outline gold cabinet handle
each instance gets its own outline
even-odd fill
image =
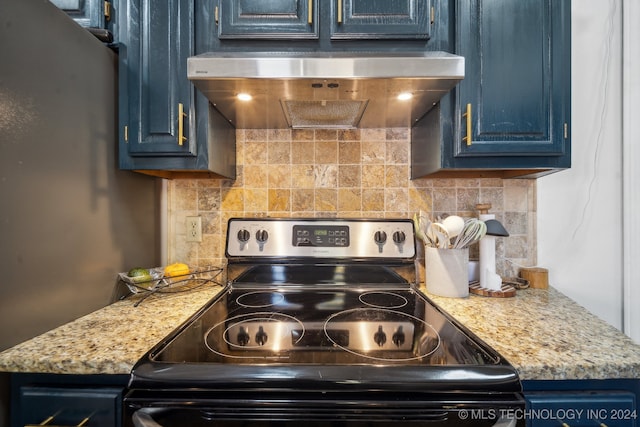
[[[219,26],[219,9],[217,5],[214,10],[214,19],[216,27],[218,24]]]
[[[311,25],[313,24],[313,0],[308,0],[308,24]]]
[[[52,421],[53,421],[55,417],[58,414],[53,414],[55,415],[50,416],[38,424],[28,424],[24,426],[27,427],[32,427],[43,426],[47,425]]]
[[[466,143],[467,147],[468,146],[472,145],[472,110],[471,103],[468,103],[466,107],[466,111],[463,115],[466,119],[466,132],[467,130],[466,136],[461,139]]]
[[[109,21],[111,20],[111,3],[108,1],[104,1],[104,15],[106,20]]]
[[[178,106],[178,144],[182,147],[183,143],[187,141],[187,139],[184,135],[184,118],[186,117],[186,113],[184,111],[184,107],[182,103],[179,103]]]
[[[343,20],[342,17],[342,0],[337,0],[337,21],[340,25],[341,24]]]
[[[54,419],[57,414],[50,416],[40,423],[38,424],[28,424],[24,426],[26,427],[33,427],[48,426]],[[72,427],[82,427],[86,425],[89,421],[91,417],[87,417],[83,419],[79,423]],[[57,425],[54,427],[63,427],[65,426],[61,426]]]

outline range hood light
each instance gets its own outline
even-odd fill
[[[238,94],[237,95],[237,99],[241,101],[250,101],[252,100],[252,96],[250,94],[246,93],[240,93]]]
[[[413,94],[409,92],[401,92],[397,97],[398,100],[405,101],[409,100],[413,98]]]

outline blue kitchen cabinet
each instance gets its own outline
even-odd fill
[[[331,2],[331,38],[335,40],[344,39],[348,40],[359,39],[428,39],[430,35],[430,30],[435,12],[431,5],[431,0],[339,0]]]
[[[571,426],[597,426],[638,427],[638,397],[640,393],[640,380],[624,379],[610,379],[608,380],[569,380],[547,381],[523,381],[523,388],[526,405],[526,411],[521,415],[526,419],[527,427],[552,427],[564,425]]]
[[[115,27],[113,16],[112,0],[50,0],[53,4],[63,11],[77,23],[88,30],[97,37],[104,42],[109,43],[113,41],[113,34]]]
[[[218,38],[223,39],[286,39],[290,38],[297,39],[317,39],[319,35],[318,6],[319,0],[314,1],[302,0],[220,0],[220,4],[215,13],[218,30]]]
[[[99,0],[50,0],[53,4],[62,10],[81,26],[88,28],[107,28],[107,24],[111,19],[111,1]]]
[[[450,13],[454,27],[453,40],[449,41],[455,52],[465,57],[465,79],[421,120],[412,129],[413,178],[425,176],[537,176],[570,167],[570,93],[571,83],[570,2],[546,0],[458,0]]]
[[[216,22],[218,26],[218,35],[219,39],[278,40],[288,39],[305,40],[314,40],[322,38],[327,40],[392,39],[429,39],[432,13],[431,0],[276,0],[269,1],[257,0],[220,0],[219,6],[216,11]]]
[[[30,373],[12,373],[11,378],[11,415],[10,426],[34,426],[38,425],[116,427],[122,426],[123,410],[123,400],[129,375],[69,375]]]
[[[193,15],[193,1],[170,0],[161,8],[151,0],[128,0],[120,5],[122,13],[126,13],[126,19],[122,19],[120,57],[120,99],[124,101],[120,107],[126,114],[123,118],[122,137],[128,154],[132,157],[149,154],[160,155],[194,155],[196,147],[190,136],[189,116],[192,109],[193,89],[186,78],[186,58],[193,53],[192,19]]]
[[[235,177],[235,130],[195,89],[187,77],[187,58],[195,54],[195,0],[169,0],[161,5],[151,0],[125,0],[119,4],[119,150],[119,164],[121,169],[135,170],[149,174],[169,178],[180,177],[189,172],[201,172],[228,177]]]

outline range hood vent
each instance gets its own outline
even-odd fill
[[[357,127],[368,104],[368,100],[326,100],[316,101],[310,100],[293,100],[283,99],[281,101],[286,119],[289,126],[294,129],[309,128],[344,128],[348,129]]]
[[[359,127],[364,128],[410,127],[425,114],[464,77],[464,58],[444,52],[408,52],[378,53],[328,52],[299,53],[281,52],[259,53],[215,52],[188,58],[188,78],[235,127],[240,129],[313,128],[346,129]]]

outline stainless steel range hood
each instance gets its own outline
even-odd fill
[[[410,127],[428,111],[464,77],[464,58],[444,52],[355,53],[351,52],[275,53],[257,53],[215,52],[188,58],[188,78],[235,127],[240,129],[297,128],[365,128]]]

